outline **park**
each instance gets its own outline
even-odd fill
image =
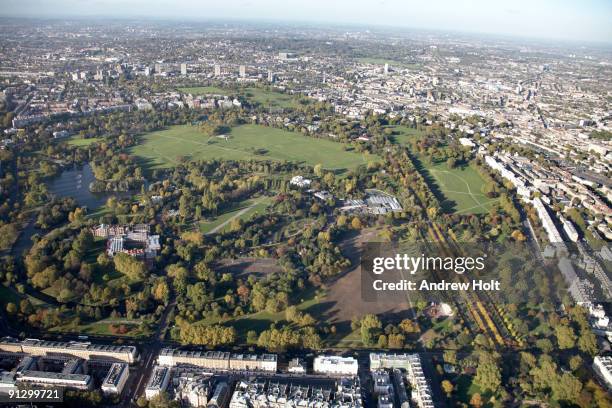
[[[243,125],[235,127],[226,135],[208,137],[198,126],[183,125],[145,134],[140,137],[140,143],[130,149],[130,154],[137,156],[146,169],[156,169],[173,167],[184,161],[221,159],[228,160],[253,160],[292,161],[313,166],[320,163],[324,168],[341,174],[365,164],[378,158],[374,156],[345,150],[343,144],[324,139],[309,137],[285,130],[255,125]]]

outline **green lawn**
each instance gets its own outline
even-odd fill
[[[484,181],[474,168],[470,166],[463,166],[449,169],[446,163],[428,163],[421,158],[421,170],[433,191],[441,199],[443,209],[447,212],[466,214],[480,214],[488,212],[492,205],[498,199],[491,199],[485,196],[482,192]]]
[[[219,228],[217,232],[223,232],[228,230],[231,224],[231,220],[237,217],[245,221],[252,217],[256,212],[261,214],[270,203],[270,198],[266,197],[261,197],[256,199],[249,199],[236,204],[236,206],[224,212],[211,220],[200,222],[199,228],[201,232],[205,234],[210,233],[215,229],[226,223],[222,228]]]
[[[320,162],[324,168],[342,173],[349,169],[354,169],[370,160],[378,160],[376,156],[368,156],[358,153],[345,151],[342,144],[323,139],[318,139],[287,131],[258,125],[243,125],[232,129],[228,140],[205,136],[197,126],[183,125],[143,135],[138,145],[131,148],[130,153],[140,158],[142,164],[148,169],[173,167],[182,160],[205,160],[218,159],[241,160],[253,159],[257,160],[294,161],[315,165]]]
[[[187,94],[191,94],[195,96],[204,95],[229,95],[236,92],[232,91],[234,90],[226,89],[214,86],[202,86],[198,87],[188,87],[178,88],[179,92]]]
[[[151,333],[141,321],[136,319],[125,319],[121,318],[117,319],[109,318],[95,322],[80,324],[75,324],[75,322],[68,323],[61,326],[54,327],[50,329],[51,332],[76,333],[87,335],[110,335],[129,338],[136,338],[147,337],[151,335]],[[111,324],[117,326],[122,325],[127,328],[127,333],[119,333],[111,331]]]
[[[295,107],[297,103],[297,99],[292,95],[273,91],[269,91],[261,88],[247,88],[245,91],[245,96],[250,100],[266,107],[275,107],[286,108]]]
[[[95,142],[98,142],[103,140],[103,138],[86,138],[88,139],[81,138],[77,136],[73,136],[68,139],[67,140],[67,144],[75,146],[87,146]]]
[[[395,132],[391,137],[394,143],[397,144],[407,145],[416,139],[418,139],[424,135],[426,135],[424,131],[402,125],[395,126],[385,126],[391,129]]]
[[[295,96],[272,90],[268,90],[261,88],[252,87],[236,89],[228,89],[215,86],[203,86],[199,87],[190,87],[178,88],[178,91],[186,94],[199,95],[222,95],[226,96],[233,95],[241,95],[250,101],[260,104],[266,107],[288,108],[297,106],[297,99]]]

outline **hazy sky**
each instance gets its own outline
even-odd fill
[[[53,17],[97,16],[102,17],[220,19],[224,18],[318,22],[358,23],[415,28],[422,28],[516,35],[528,37],[564,39],[612,43],[612,0],[374,0],[117,0],[0,0],[0,14],[15,16]]]

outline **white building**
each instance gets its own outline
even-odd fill
[[[158,395],[162,392],[166,390],[170,379],[170,368],[161,366],[155,366],[145,389],[145,397],[149,400]]]
[[[356,376],[358,372],[358,363],[356,359],[352,357],[324,356],[317,356],[314,360],[314,372],[319,374],[340,375]]]
[[[597,356],[594,358],[593,367],[594,371],[609,390],[612,390],[612,357],[608,356]]]
[[[474,142],[471,140],[467,138],[462,138],[464,137],[460,138],[459,137],[459,141],[462,146],[466,146],[472,148],[476,146]]]
[[[113,363],[111,367],[103,381],[101,387],[102,391],[106,394],[120,394],[122,391],[127,380],[129,376],[129,369],[127,364],[123,363]]]
[[[300,175],[296,175],[290,180],[290,184],[301,188],[308,187],[309,187],[312,181]]]

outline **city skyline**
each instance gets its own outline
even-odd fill
[[[27,0],[23,1],[7,0],[0,16],[8,17],[83,18],[114,18],[159,19],[199,21],[206,20],[224,20],[277,21],[342,25],[381,26],[411,29],[436,30],[553,40],[605,43],[612,44],[612,29],[609,23],[612,13],[612,4],[604,1],[590,0],[586,2],[564,1],[556,2],[547,0],[533,4],[525,0],[506,4],[491,4],[482,0],[452,2],[445,0],[431,2],[424,4],[411,1],[383,0],[376,2],[339,0],[331,3],[318,0],[307,2],[291,1],[282,3],[275,0],[252,1],[244,0],[230,0],[220,4],[204,1],[180,0],[170,4],[164,0],[149,1],[135,0],[120,2],[113,0],[100,0],[93,2],[84,2],[80,0],[60,0],[51,6],[39,0]]]

